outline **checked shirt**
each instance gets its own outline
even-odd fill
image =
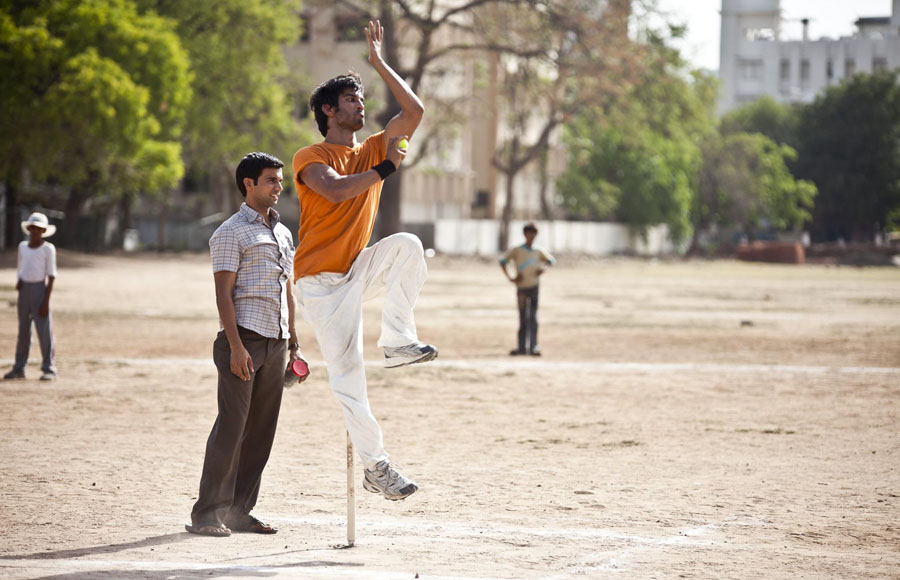
[[[262,215],[244,203],[236,213],[220,225],[209,240],[213,272],[228,271],[236,273],[233,297],[237,325],[269,338],[287,338],[289,334],[288,321],[287,284],[292,283],[294,249],[292,236],[287,227],[280,223],[280,215],[273,209],[269,210],[271,229],[266,225]]]

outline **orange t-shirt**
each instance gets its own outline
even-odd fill
[[[294,280],[324,272],[346,273],[359,253],[365,248],[371,235],[384,181],[379,181],[362,194],[339,203],[333,203],[303,183],[299,175],[309,164],[320,163],[330,166],[341,175],[350,175],[365,172],[385,159],[386,148],[382,131],[371,136],[353,148],[323,142],[300,149],[293,157],[292,168],[300,206],[300,217],[297,247],[294,257]]]

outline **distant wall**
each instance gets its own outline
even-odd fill
[[[632,254],[646,256],[666,255],[680,253],[681,249],[670,242],[666,226],[662,225],[649,229],[645,241],[640,235],[632,235],[626,225],[612,223],[552,221],[536,221],[539,232],[536,244],[556,253],[580,253],[599,256],[618,254]],[[498,254],[499,222],[495,220],[464,220],[443,219],[435,221],[434,249],[447,254],[492,256]],[[507,248],[523,243],[522,229],[526,221],[515,220],[511,222]]]

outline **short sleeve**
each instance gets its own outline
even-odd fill
[[[293,175],[295,183],[301,185],[305,185],[302,181],[300,177],[301,172],[309,165],[316,163],[328,164],[327,156],[316,146],[310,146],[300,149],[294,156],[292,162]]]
[[[47,243],[46,258],[46,268],[47,276],[54,277],[54,279],[57,275],[57,268],[56,249],[53,244]]]
[[[555,265],[556,261],[554,257],[548,252],[542,249],[540,252],[542,260],[546,263],[550,265]]]
[[[241,253],[241,249],[234,230],[224,224],[214,232],[209,241],[213,272],[226,271],[237,272],[239,267]]]
[[[24,261],[24,249],[27,245],[27,241],[23,241],[18,244],[17,261],[17,277],[21,279],[23,271]]]
[[[505,254],[500,257],[499,261],[501,265],[505,265],[512,259],[515,249],[515,248],[508,250]]]

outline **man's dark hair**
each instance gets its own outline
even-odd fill
[[[328,118],[322,110],[322,105],[328,105],[334,108],[338,106],[340,96],[349,89],[355,93],[364,94],[364,87],[358,74],[350,70],[347,75],[340,75],[322,83],[313,90],[309,102],[310,108],[314,114],[320,132],[323,136],[327,136]]]
[[[523,233],[526,233],[530,231],[537,233],[538,229],[535,223],[534,222],[530,222],[525,225],[523,229]]]
[[[262,152],[254,152],[244,156],[238,165],[235,175],[237,185],[243,197],[246,197],[247,191],[244,182],[244,178],[251,178],[256,185],[259,177],[265,168],[280,168],[284,167],[284,163],[279,159],[270,154]]]

